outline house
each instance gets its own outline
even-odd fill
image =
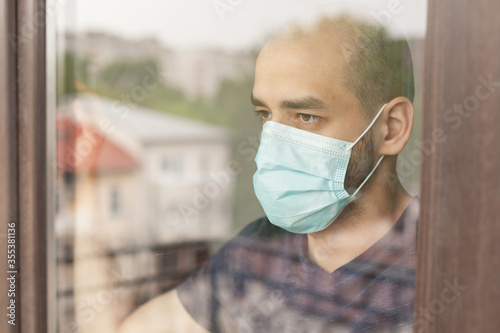
[[[56,230],[58,239],[58,295],[61,306],[60,323],[77,326],[64,328],[81,332],[112,331],[122,317],[134,307],[155,295],[172,288],[198,267],[210,255],[210,244],[228,238],[232,220],[232,195],[237,168],[230,156],[231,133],[227,130],[188,119],[130,105],[89,94],[82,94],[61,103],[57,113],[57,163],[58,185]]]

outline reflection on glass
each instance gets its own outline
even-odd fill
[[[114,332],[117,326],[130,311],[150,298],[174,287],[202,264],[221,240],[227,239],[236,226],[233,216],[236,177],[241,173],[241,165],[230,156],[234,146],[232,111],[247,101],[235,100],[234,94],[248,91],[253,64],[251,53],[232,53],[214,49],[198,51],[168,49],[153,38],[134,40],[115,36],[106,32],[62,31],[58,38],[67,46],[60,61],[60,92],[57,111],[57,155],[58,177],[57,197],[58,291],[58,323],[60,332]],[[252,119],[256,129],[259,122]]]
[[[286,247],[278,236],[258,244],[247,244],[254,234],[250,229],[229,241],[237,231],[264,214],[253,192],[252,176],[255,171],[254,159],[259,143],[260,119],[253,114],[249,99],[254,82],[255,62],[260,46],[278,26],[262,25],[244,46],[240,36],[231,40],[238,46],[218,45],[203,30],[227,33],[215,10],[213,20],[196,27],[197,35],[188,47],[170,41],[163,30],[156,35],[130,33],[128,18],[115,15],[106,19],[106,24],[96,27],[79,17],[99,8],[99,3],[75,1],[64,9],[67,22],[61,25],[58,37],[57,173],[57,214],[56,219],[58,332],[116,332],[121,323],[137,308],[153,298],[175,288],[185,281],[178,293],[184,305],[200,323],[217,331],[215,321],[229,332],[292,331],[305,325],[312,330],[333,329],[343,332],[343,323],[358,318],[360,327],[387,314],[384,303],[393,300],[393,293],[399,293],[402,319],[386,318],[389,324],[406,323],[412,296],[405,286],[414,283],[405,266],[414,264],[405,261],[390,284],[377,284],[377,292],[367,293],[362,281],[374,272],[368,268],[384,269],[398,255],[410,254],[414,247],[411,232],[397,229],[384,240],[401,246],[386,250],[384,242],[378,243],[380,256],[366,265],[367,271],[354,279],[346,278],[342,291],[328,289],[332,277],[321,278],[313,271],[318,268],[307,261],[308,256],[303,237],[289,235]],[[418,161],[409,153],[419,149],[418,142],[411,140],[406,151],[400,156],[398,170],[402,182],[411,194],[418,193]],[[413,137],[419,137],[420,77],[423,41],[421,36],[410,38],[417,89],[415,100],[416,122]],[[357,308],[337,315],[335,325],[316,326],[317,322],[307,320],[337,310],[348,299],[355,303]],[[211,291],[213,297],[239,306],[219,310],[197,298],[189,288]],[[241,22],[265,20],[265,13],[256,11],[237,14],[244,16]],[[205,276],[219,264],[218,258],[227,264],[212,281]],[[193,23],[178,20],[175,27],[188,36]],[[308,309],[299,313],[305,320],[297,325],[295,307]],[[143,8],[141,2],[130,2],[122,7]],[[72,26],[74,15],[86,24]],[[350,267],[346,266],[338,274],[347,276]],[[257,271],[260,265],[274,270]],[[293,243],[301,244],[291,250],[287,246]],[[334,297],[340,305],[326,302]],[[137,29],[148,25],[142,19]],[[297,14],[285,11],[288,19]],[[276,304],[286,304],[278,312]],[[169,25],[171,36],[177,32]],[[280,320],[265,321],[274,316]],[[289,258],[283,262],[284,251]],[[172,14],[177,9],[167,7]]]

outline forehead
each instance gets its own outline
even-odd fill
[[[254,95],[268,94],[279,91],[284,94],[288,90],[295,91],[300,90],[304,93],[329,94],[336,94],[342,92],[342,74],[344,70],[345,63],[339,40],[335,35],[326,36],[318,34],[301,37],[297,39],[280,39],[270,41],[262,50],[257,59],[255,76]]]

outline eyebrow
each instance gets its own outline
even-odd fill
[[[255,106],[267,107],[267,106],[263,101],[259,99],[254,96],[253,92],[251,92],[251,97],[250,95],[251,103]]]
[[[325,102],[320,99],[313,96],[306,96],[300,98],[281,101],[280,106],[286,109],[322,109],[326,107]],[[253,95],[253,91],[251,97],[251,101],[254,106],[268,107],[262,100],[261,100]]]

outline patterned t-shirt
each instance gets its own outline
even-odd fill
[[[307,256],[307,236],[288,232],[271,224],[265,217],[250,224],[218,251],[201,269],[190,276],[178,289],[179,298],[190,315],[202,326],[211,332],[245,333],[250,332],[390,332],[412,332],[416,253],[416,231],[419,199],[415,198],[390,230],[378,241],[362,254],[330,273],[311,262]]]

